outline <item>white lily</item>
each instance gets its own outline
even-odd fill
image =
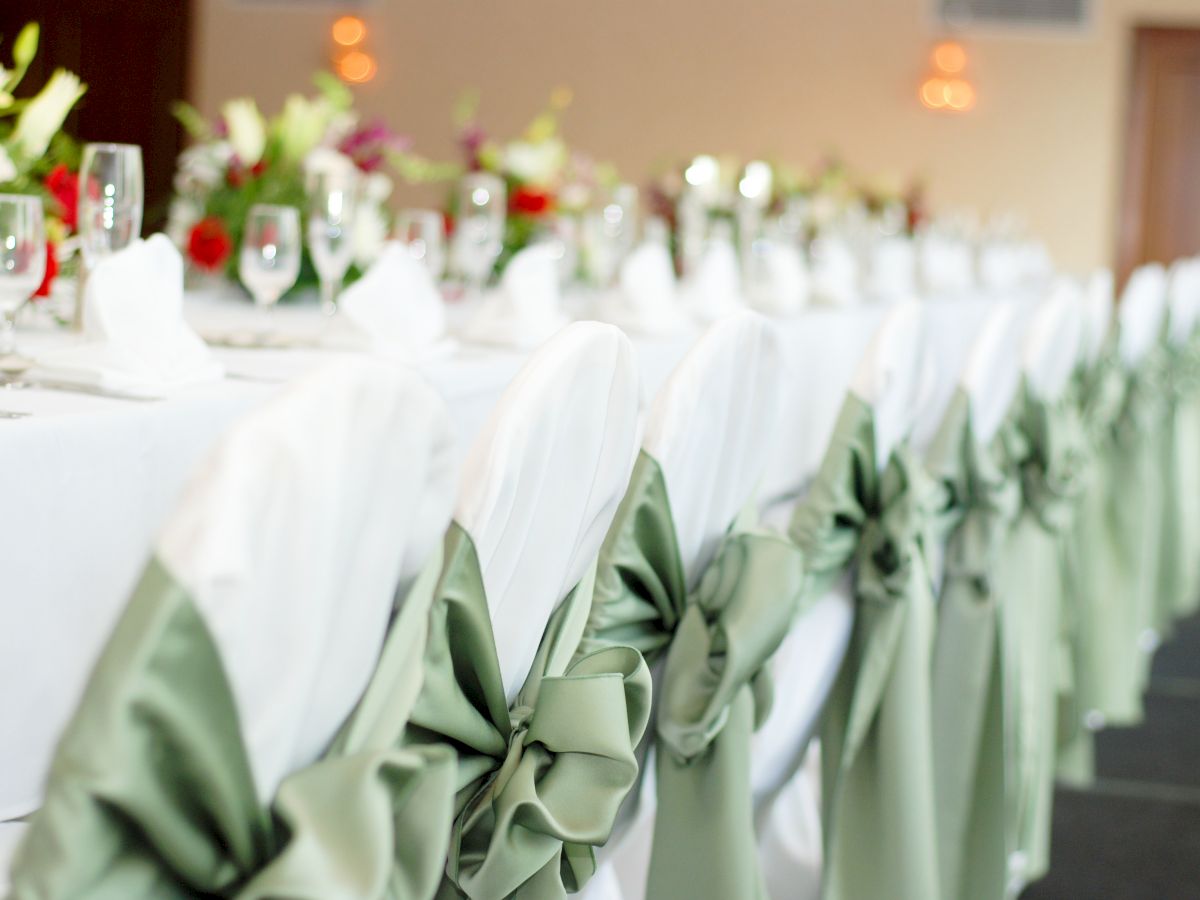
[[[535,142],[515,141],[505,147],[503,166],[508,173],[519,180],[543,187],[551,186],[558,178],[566,162],[567,150],[562,141],[556,138]]]
[[[253,99],[242,98],[229,101],[222,108],[222,113],[228,132],[228,140],[242,164],[246,166],[253,166],[261,160],[266,144],[266,124]]]
[[[50,80],[20,113],[9,143],[22,157],[32,160],[41,157],[46,151],[53,136],[58,132],[71,109],[87,89],[76,75],[60,69],[53,74]]]
[[[17,179],[18,171],[16,167],[4,146],[0,144],[0,184]]]
[[[290,161],[300,161],[320,143],[328,128],[332,114],[328,104],[324,100],[311,101],[301,95],[295,94],[288,97],[280,117],[278,127],[283,157]]]
[[[328,147],[316,147],[305,157],[303,167],[306,174],[311,177],[327,174],[337,176],[351,177],[356,173],[357,169],[352,159],[343,153]]]

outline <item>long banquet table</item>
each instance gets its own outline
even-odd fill
[[[78,699],[93,661],[144,565],[150,544],[192,469],[231,421],[278,391],[284,383],[340,355],[340,351],[312,349],[221,349],[215,350],[227,368],[226,379],[153,402],[138,402],[39,389],[0,391],[0,409],[32,413],[28,418],[0,421],[0,466],[4,515],[0,520],[0,544],[6,588],[0,611],[0,723],[20,723],[21,735],[0,735],[0,821],[30,812],[40,800],[23,786],[39,783],[58,731]],[[765,501],[794,493],[816,469],[852,374],[886,307],[865,305],[846,309],[817,308],[778,323],[788,368],[780,427],[774,440],[774,461],[760,495]],[[460,344],[447,352],[414,363],[446,400],[461,449],[467,447],[526,354]],[[945,407],[975,332],[997,298],[983,295],[927,301],[929,350],[937,370],[931,402],[923,415],[925,438]],[[668,339],[634,339],[646,399],[652,396],[695,339],[694,332]],[[187,318],[200,332],[261,325],[260,313],[243,302],[212,296],[189,296]],[[275,310],[271,327],[293,335],[318,334],[322,319],[312,304]],[[61,331],[37,324],[20,332],[23,349],[31,353],[72,339]],[[1028,304],[1036,290],[1007,299]]]

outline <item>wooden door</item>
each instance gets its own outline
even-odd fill
[[[176,158],[183,144],[183,133],[169,112],[171,103],[186,96],[191,0],[0,0],[0,59],[7,61],[11,42],[26,21],[39,21],[42,33],[38,56],[18,94],[25,94],[43,84],[55,68],[62,67],[78,73],[89,89],[68,121],[68,132],[82,141],[109,141],[142,145],[145,174],[145,234],[164,224]]]
[[[1134,31],[1133,73],[1126,144],[1126,167],[1119,223],[1118,268],[1122,281],[1137,264],[1150,261],[1169,262],[1181,256],[1200,254],[1200,29],[1141,27]]]

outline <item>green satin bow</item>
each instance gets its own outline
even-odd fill
[[[940,524],[946,547],[933,665],[933,724],[941,882],[945,897],[1002,898],[1006,882],[1002,678],[996,569],[1003,544],[1021,508],[1020,483],[1011,464],[1015,427],[1010,415],[986,445],[976,439],[968,395],[957,391],[927,456],[927,468],[942,484],[947,498]]]
[[[165,898],[209,895],[253,900],[406,897],[430,898],[440,877],[450,819],[454,760],[445,747],[399,749],[377,740],[385,717],[363,714],[355,735],[343,734],[326,758],[285,778],[268,809],[257,798],[234,701],[218,651],[203,620],[185,590],[157,560],[152,560],[95,667],[80,705],[58,745],[43,806],[36,814],[12,867],[11,898],[49,900]]]
[[[750,736],[770,708],[770,681],[764,666],[786,634],[803,592],[804,574],[800,551],[782,536],[734,529],[726,537],[692,593],[687,591],[662,470],[652,457],[642,452],[635,466],[631,482],[601,551],[596,592],[584,646],[603,646],[620,640],[642,648],[651,663],[663,662],[656,730],[657,811],[647,895],[651,897],[750,898],[764,895],[757,863],[750,781]]]
[[[940,488],[903,445],[895,449],[883,467],[877,466],[873,410],[853,393],[845,401],[816,480],[794,515],[790,531],[808,559],[817,597],[826,593],[848,568],[853,572],[856,613],[850,644],[821,722],[826,862],[824,896],[830,900],[871,900],[883,896],[930,900],[940,899],[933,762],[930,671],[935,611],[925,550],[944,502]]]
[[[1089,454],[1088,444],[1077,406],[1066,391],[1056,401],[1048,402],[1037,398],[1029,385],[1025,382],[1016,402],[1018,434],[1011,443],[1020,473],[1024,505],[1048,532],[1058,533],[1070,526],[1074,513],[1076,500],[1083,489]]]
[[[406,746],[448,743],[458,755],[456,814],[440,897],[467,897],[477,900],[560,898],[581,888],[594,870],[593,848],[607,841],[616,812],[638,774],[634,750],[648,722],[651,687],[649,672],[639,652],[621,645],[589,653],[571,661],[591,602],[591,579],[586,577],[553,614],[528,677],[511,709],[507,703],[476,551],[468,533],[452,523],[445,540],[445,563],[432,606],[423,685],[404,737]]]
[[[790,533],[804,553],[817,597],[827,592],[847,568],[853,566],[858,612],[850,659],[846,663],[855,683],[840,765],[851,766],[874,719],[894,658],[904,615],[904,603],[915,579],[927,584],[930,578],[922,546],[931,538],[938,511],[945,506],[940,486],[930,478],[906,446],[897,447],[881,471],[875,461],[873,412],[856,395],[849,395],[811,492],[798,506],[791,524]]]

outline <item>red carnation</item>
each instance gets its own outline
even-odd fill
[[[77,207],[79,195],[79,174],[72,173],[65,164],[60,163],[53,168],[45,180],[44,185],[59,206],[58,213],[59,217],[70,231],[76,230],[77,224]]]
[[[555,199],[552,193],[528,187],[519,187],[512,196],[511,209],[515,212],[536,216],[548,213],[553,211]]]
[[[54,243],[46,242],[46,264],[44,277],[41,284],[35,293],[34,297],[48,297],[50,293],[53,283],[59,271],[59,267],[56,255],[56,249]],[[71,207],[73,212],[75,207]]]
[[[219,218],[209,216],[199,221],[192,229],[189,235],[187,251],[189,257],[195,265],[209,272],[214,272],[220,269],[229,257],[233,248],[233,242],[225,227]]]

